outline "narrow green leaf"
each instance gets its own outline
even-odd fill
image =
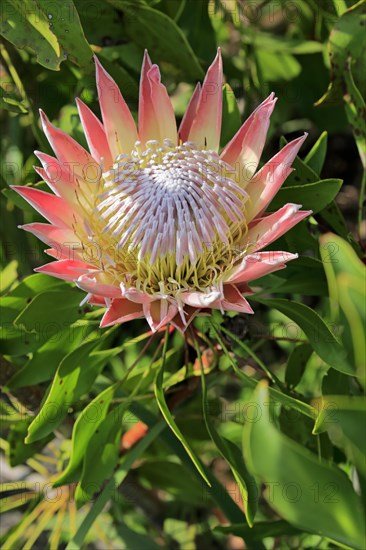
[[[156,399],[160,410],[166,422],[177,438],[181,443],[198,471],[210,487],[210,483],[200,461],[178,427],[167,405],[164,393],[163,384],[165,360],[168,332],[166,331],[163,354],[162,359],[161,366],[157,373],[154,388]]]
[[[280,311],[298,324],[308,338],[310,343],[315,351],[321,359],[334,368],[346,374],[355,375],[354,369],[348,363],[346,350],[342,346],[329,329],[321,317],[313,310],[304,304],[284,299],[264,299],[253,296],[252,299]]]
[[[310,418],[315,419],[316,417],[316,410],[311,406],[295,398],[270,386],[269,390],[271,397],[276,401],[286,407],[291,408]],[[211,321],[211,325],[214,333],[217,339],[229,360],[235,372],[249,387],[256,388],[258,381],[240,370],[238,366],[227,349],[217,329]]]
[[[327,149],[328,134],[325,130],[320,136],[307,155],[303,161],[318,174],[320,175],[321,171],[323,167],[326,155]]]
[[[249,526],[252,526],[258,506],[258,497],[259,493],[255,479],[248,471],[237,447],[230,441],[220,436],[215,427],[211,421],[208,409],[207,394],[207,390],[205,376],[201,353],[197,341],[195,341],[196,352],[199,359],[201,371],[202,391],[202,403],[204,419],[208,433],[222,456],[228,463],[239,488],[244,504],[246,518]]]
[[[53,486],[57,487],[65,484],[69,484],[76,481],[75,477],[83,461],[89,442],[91,438],[105,418],[115,390],[115,386],[110,386],[93,399],[82,411],[76,421],[73,429],[70,458],[67,466],[63,473],[58,477]]]
[[[343,471],[334,465],[322,460],[293,440],[288,438],[278,431],[270,412],[270,398],[267,385],[261,381],[254,393],[252,399],[257,405],[262,414],[258,422],[245,424],[243,432],[243,453],[252,474],[258,476],[267,486],[265,495],[269,505],[284,519],[300,529],[326,537],[349,548],[354,548],[360,550],[364,549],[365,529],[364,514],[360,498],[354,490],[352,484]]]

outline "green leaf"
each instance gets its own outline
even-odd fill
[[[14,325],[24,326],[26,331],[47,332],[51,336],[58,333],[76,321],[80,316],[82,312],[80,308],[81,295],[77,289],[73,289],[69,287],[61,292],[56,289],[37,294],[19,315],[14,320]]]
[[[95,351],[96,347],[101,344],[101,338],[95,337],[90,341],[85,343],[64,357],[59,366],[46,399],[39,413],[30,426],[26,442],[30,443],[44,437],[56,429],[62,422],[72,404],[91,388],[94,380],[114,352],[118,353],[119,350],[111,350]]]
[[[188,41],[199,60],[199,61],[210,65],[216,54],[216,37],[209,14],[209,0],[201,0],[198,2],[195,0],[186,0],[183,8],[178,18],[177,23],[184,32]],[[168,5],[172,0],[168,0]]]
[[[301,71],[301,66],[294,56],[288,53],[276,52],[268,51],[259,47],[258,47],[255,52],[256,57],[264,82],[290,81],[299,75]]]
[[[366,410],[365,406],[366,402],[364,396],[331,396],[327,396],[315,401],[314,405],[320,412],[316,420],[313,431],[314,434],[318,434],[328,431],[331,440],[333,444],[343,449],[351,462],[355,463],[362,474],[366,477],[366,465],[365,461],[366,451],[366,439],[364,436],[364,428],[366,420]]]
[[[153,489],[166,491],[172,496],[180,502],[196,505],[198,501],[202,498],[202,482],[196,478],[191,478],[188,485],[186,476],[182,476],[182,465],[169,459],[153,458],[144,462],[139,468],[139,474],[144,484]]]
[[[156,376],[154,388],[156,400],[160,410],[166,422],[177,438],[181,443],[200,474],[207,484],[211,486],[200,460],[196,456],[193,450],[180,430],[177,425],[172,414],[167,405],[165,398],[163,386],[164,372],[166,348],[168,332],[166,332],[163,355],[161,366],[158,371]]]
[[[68,544],[65,550],[79,550],[87,534],[95,521],[101,513],[103,509],[116,490],[124,480],[135,461],[139,459],[144,453],[148,447],[164,429],[165,425],[164,421],[159,421],[153,426],[141,441],[122,458],[117,471],[107,484],[100,495],[97,498],[83,520],[76,533]]]
[[[17,272],[18,264],[17,260],[13,260],[0,272],[0,293],[2,294],[13,285],[17,278]]]
[[[206,426],[208,432],[217,449],[223,457],[228,463],[239,488],[242,499],[243,499],[246,518],[249,526],[252,526],[258,505],[258,489],[254,477],[250,475],[236,445],[227,439],[220,436],[211,420],[208,408],[206,381],[202,358],[197,340],[195,346],[201,369],[202,393],[202,403],[204,419]]]
[[[361,550],[364,548],[365,530],[364,515],[360,497],[354,492],[351,482],[341,469],[318,458],[308,450],[279,432],[275,426],[270,410],[269,392],[265,382],[260,382],[252,398],[262,412],[259,422],[245,424],[243,434],[243,452],[250,471],[266,484],[266,498],[270,506],[284,519],[299,529],[319,534],[343,545]]]
[[[289,357],[286,369],[285,376],[285,381],[290,387],[295,388],[300,381],[306,367],[306,365],[313,351],[312,348],[309,344],[305,343],[294,347]]]
[[[301,256],[294,262],[287,264],[286,270],[280,271],[276,274],[271,274],[256,280],[256,284],[264,289],[259,293],[297,293],[302,295],[319,296],[327,296],[328,292],[325,274],[322,263],[319,259],[306,256]]]
[[[228,494],[224,487],[219,482],[209,469],[205,468],[207,476],[211,482],[211,487],[204,485],[204,499],[212,499],[225,514],[226,517],[232,522],[241,522],[245,519],[242,511],[237,504]],[[172,431],[167,429],[162,432],[161,436],[161,440],[180,461],[183,466],[184,472],[193,476],[200,482],[202,488],[202,479],[200,474],[175,435]],[[136,415],[139,419],[150,427],[153,427],[157,421],[156,415],[152,414],[148,408],[143,406],[139,401],[133,401],[130,407],[131,412]]]
[[[78,15],[72,0],[66,0],[59,4],[46,4],[40,0],[5,0],[3,7],[3,16],[0,31],[2,35],[19,49],[28,48],[35,54],[39,63],[48,69],[59,70],[60,63],[68,57],[75,63],[82,67],[88,66],[92,57],[92,51],[85,38]]]
[[[122,416],[126,409],[126,404],[122,403],[111,411],[101,422],[89,439],[86,446],[81,477],[76,489],[75,496],[77,507],[81,506],[93,498],[93,495],[99,491],[103,482],[111,477],[118,461],[119,452],[122,429]]]
[[[222,123],[221,134],[220,141],[221,147],[225,146],[231,139],[239,129],[241,125],[241,117],[240,113],[234,92],[229,84],[224,84],[223,89]]]
[[[0,104],[0,108],[15,113],[19,114],[23,114],[28,112],[25,102],[18,99],[14,96],[7,93],[1,88]]]
[[[134,3],[129,0],[108,0],[113,6],[123,11],[125,19],[126,32],[130,39],[143,48],[147,48],[151,56],[163,61],[170,63],[177,69],[185,74],[190,80],[201,79],[204,75],[202,69],[191,47],[182,31],[173,20],[161,12],[141,3]]]
[[[94,323],[79,320],[75,323],[61,330],[53,333],[49,332],[49,338],[46,330],[41,336],[42,340],[38,349],[34,351],[31,357],[14,375],[7,383],[7,387],[11,390],[48,381],[52,379],[61,360],[81,343],[89,334],[93,327]],[[46,340],[44,344],[43,341],[44,336]]]
[[[250,534],[255,539],[260,540],[268,537],[291,536],[300,534],[302,531],[283,520],[277,520],[269,522],[260,521],[253,524],[252,528],[244,524],[232,524],[228,526],[218,526],[213,531],[229,535],[233,535],[244,538]]]
[[[343,327],[342,336],[342,341],[348,352],[349,356],[353,358],[353,362],[362,383],[365,384],[366,370],[366,314],[364,305],[366,300],[365,281],[366,268],[349,243],[336,235],[329,233],[320,237],[320,251],[328,282],[332,317],[334,321],[342,323]]]
[[[85,457],[90,440],[105,418],[110,404],[114,395],[115,390],[115,386],[110,386],[94,398],[83,410],[78,417],[73,428],[70,457],[68,465],[60,477],[58,477],[53,486],[58,487],[65,484],[69,484],[78,480],[77,475]]]
[[[276,309],[297,323],[307,336],[311,345],[320,358],[332,367],[346,374],[355,375],[354,369],[348,364],[346,351],[341,345],[327,326],[321,317],[313,310],[304,304],[284,299],[264,299],[253,296],[254,300]]]
[[[304,160],[307,165],[318,174],[320,174],[322,170],[326,156],[327,148],[328,134],[325,130],[320,136],[307,155]]]
[[[347,226],[343,215],[338,205],[334,199],[330,204],[326,206],[323,210],[319,212],[319,215],[328,223],[331,228],[344,238],[347,238],[348,232]]]
[[[62,54],[59,43],[56,37],[50,29],[49,21],[46,15],[35,0],[4,0],[2,8],[3,13],[0,30],[0,34],[19,49],[29,48],[36,55],[38,63],[53,70],[58,70],[62,59]]]
[[[343,183],[341,179],[326,179],[304,185],[290,186],[286,185],[279,190],[269,207],[269,211],[274,211],[280,208],[283,204],[290,203],[294,203],[301,204],[304,209],[311,209],[313,213],[317,213],[330,203],[331,203],[338,193]]]
[[[52,5],[43,4],[42,0],[37,0],[38,5],[43,9],[47,8],[47,16],[50,21],[50,28],[56,37],[61,46],[64,59],[69,59],[74,63],[85,69],[89,69],[91,73],[94,69],[91,61],[93,53],[85,37],[83,29],[81,25],[78,13],[72,0],[63,0],[62,4]]]
[[[272,399],[286,407],[296,410],[301,414],[313,419],[316,419],[316,410],[311,406],[273,387],[269,387],[269,391]],[[226,356],[230,362],[235,372],[241,380],[242,379],[250,388],[256,388],[258,381],[245,373],[241,370],[227,349],[217,329],[211,321],[211,325],[214,333]],[[225,332],[231,335],[228,330]],[[223,326],[221,330],[226,330]]]
[[[348,121],[352,128],[354,136],[364,170],[366,170],[366,122],[365,118],[366,106],[365,101],[360,91],[357,87],[354,81],[351,70],[351,64],[349,59],[344,72],[344,76],[347,92],[343,94],[346,105],[346,113]]]
[[[328,89],[324,95],[317,101],[316,106],[323,105],[332,105],[342,102],[344,80],[345,76],[344,68],[349,58],[352,60],[352,72],[355,77],[357,87],[364,90],[366,79],[365,61],[366,55],[365,25],[366,23],[365,0],[361,0],[345,11],[336,23],[329,37],[329,42],[328,46],[330,58],[331,71],[330,76],[330,83]]]
[[[62,281],[42,274],[36,274],[25,278],[19,285],[5,296],[0,298],[1,316],[1,325],[0,348],[1,352],[7,355],[19,356],[33,351],[42,345],[51,335],[49,328],[53,328],[53,334],[55,334],[55,324],[51,327],[49,325],[41,327],[47,329],[40,332],[28,332],[23,328],[14,326],[14,321],[30,304],[35,296],[45,290],[59,288],[60,292],[64,289],[68,291],[71,287]],[[61,327],[57,326],[57,330]]]
[[[7,454],[10,466],[13,467],[23,464],[35,454],[41,451],[54,437],[53,433],[49,434],[47,437],[29,445],[24,443],[30,421],[31,420],[24,420],[20,422],[13,423],[10,429],[8,437],[9,446],[7,450]]]

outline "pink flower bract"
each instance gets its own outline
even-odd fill
[[[222,108],[222,62],[219,50],[202,85],[197,85],[178,131],[173,108],[157,67],[145,52],[141,74],[139,101],[138,128],[116,84],[95,57],[97,83],[102,123],[79,98],[77,104],[88,147],[89,153],[72,138],[51,124],[42,111],[41,118],[43,129],[57,158],[35,151],[43,167],[36,171],[55,194],[49,194],[31,187],[17,186],[15,190],[51,223],[33,223],[21,226],[49,245],[48,254],[58,260],[35,269],[40,272],[74,282],[87,293],[87,302],[108,308],[100,322],[103,327],[145,316],[153,332],[170,322],[182,332],[200,310],[218,309],[253,313],[245,296],[251,292],[248,282],[285,267],[286,262],[295,258],[295,254],[277,251],[260,251],[310,214],[295,204],[287,204],[275,213],[266,214],[267,207],[291,171],[291,166],[306,136],[293,140],[257,172],[258,165],[276,100],[273,93],[257,108],[219,154]]]

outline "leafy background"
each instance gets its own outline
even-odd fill
[[[366,229],[362,211],[365,191],[365,1],[331,0],[217,1],[195,0],[63,0],[3,0],[1,10],[1,120],[3,124],[1,180],[2,194],[1,358],[2,471],[1,508],[3,515],[1,542],[2,548],[124,548],[131,549],[182,548],[275,549],[300,548],[366,548],[362,499],[366,493],[365,438],[365,299],[363,245]],[[51,152],[40,130],[37,110],[40,106],[57,125],[84,143],[74,99],[78,95],[98,114],[92,57],[95,52],[122,90],[131,109],[136,115],[139,73],[144,47],[160,67],[180,119],[196,82],[202,78],[219,44],[223,50],[225,76],[222,144],[232,136],[242,121],[272,89],[278,96],[264,159],[305,129],[310,135],[293,172],[272,204],[273,209],[286,202],[301,203],[315,213],[278,241],[276,246],[301,255],[287,269],[258,281],[253,298],[256,316],[218,314],[195,321],[196,342],[174,333],[151,337],[142,321],[102,331],[97,328],[101,311],[80,306],[81,293],[71,285],[31,271],[47,259],[38,240],[16,228],[18,224],[38,220],[37,214],[8,187],[13,184],[43,186],[33,169],[35,149]]]

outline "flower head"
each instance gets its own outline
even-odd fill
[[[178,130],[172,105],[160,77],[159,69],[145,53],[142,67],[139,100],[138,128],[116,84],[95,57],[98,91],[102,123],[80,99],[76,100],[88,145],[89,153],[69,136],[52,125],[41,110],[41,118],[43,129],[57,158],[35,151],[43,167],[35,169],[55,194],[51,194],[29,187],[15,187],[16,191],[35,207],[51,224],[34,223],[21,226],[51,246],[46,252],[58,260],[35,270],[74,282],[87,293],[87,302],[108,307],[100,326],[106,326],[145,316],[154,332],[171,321],[182,332],[200,310],[218,309],[253,313],[244,295],[251,293],[248,282],[281,268],[296,255],[285,252],[259,252],[309,214],[299,210],[300,205],[288,204],[276,212],[266,215],[265,210],[291,170],[291,165],[306,136],[293,140],[257,172],[258,166],[276,99],[272,94],[257,108],[219,154],[222,106],[222,64],[219,50],[202,85],[198,84]]]

